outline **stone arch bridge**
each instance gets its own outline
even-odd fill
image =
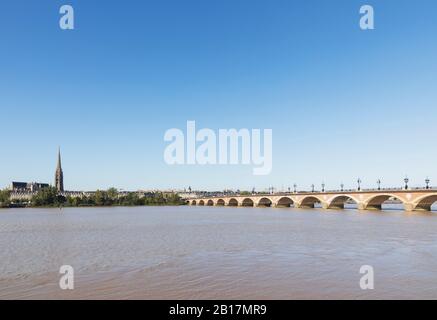
[[[187,204],[202,206],[227,206],[268,207],[288,207],[293,206],[296,208],[314,208],[315,204],[321,204],[322,208],[327,209],[343,209],[346,203],[356,203],[359,210],[380,210],[383,203],[389,200],[397,200],[402,203],[405,211],[430,211],[434,202],[437,202],[437,190],[400,190],[395,190],[361,191],[339,192],[318,192],[279,194],[266,194],[221,196],[191,199],[187,200]]]

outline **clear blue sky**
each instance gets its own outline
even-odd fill
[[[110,1],[10,1],[2,1],[0,13],[0,101],[2,142],[0,164],[0,186],[4,187],[13,180],[53,182],[58,144],[62,147],[65,187],[70,190],[116,187],[126,189],[191,187],[202,189],[286,187],[296,183],[303,188],[325,181],[328,188],[337,188],[342,181],[348,187],[353,187],[358,176],[362,178],[364,186],[374,186],[377,178],[382,178],[384,186],[401,185],[404,175],[408,174],[414,184],[422,184],[427,175],[437,184],[437,37],[437,2],[433,0],[402,0],[360,1],[350,0],[290,1],[231,0],[211,1],[200,0]],[[273,128],[273,172],[268,176],[253,176],[251,166],[168,166],[163,162],[164,132],[170,128],[184,128],[187,120],[195,120],[199,128]],[[75,9],[75,31],[62,31],[59,27],[59,6],[70,3]],[[371,3],[375,9],[375,31],[362,31],[359,27],[359,7]]]

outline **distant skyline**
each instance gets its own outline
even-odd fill
[[[437,131],[433,128],[437,115],[437,19],[437,2],[432,0],[334,1],[244,0],[206,1],[192,0],[100,2],[96,1],[68,1],[75,8],[75,30],[66,31],[59,28],[59,8],[65,1],[30,2],[20,0],[1,3],[0,30],[4,50],[0,50],[0,109],[3,121],[0,130],[3,140],[0,162],[0,188],[4,188],[12,181],[35,181],[53,184],[59,145],[62,151],[62,163],[65,190],[92,190],[113,187],[127,190],[185,188],[212,190],[241,189],[291,188],[295,182],[299,189],[309,189],[313,182],[318,188],[325,181],[327,189],[338,189],[343,181],[345,188],[355,188],[358,176],[362,179],[363,188],[376,187],[376,179],[382,179],[381,187],[401,187],[406,174],[410,179],[410,186],[424,186],[426,176],[437,186]],[[256,128],[273,130],[273,166],[270,176],[254,176],[250,166],[169,166],[164,161],[164,132],[172,127],[184,130],[188,120],[194,120],[199,128],[224,129]],[[375,30],[363,31],[359,28],[359,7],[368,3],[375,8]]]

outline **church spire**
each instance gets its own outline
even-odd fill
[[[62,171],[61,160],[61,156],[60,147],[58,147],[58,159],[57,168],[60,168]]]
[[[58,149],[58,161],[55,176],[55,186],[58,192],[62,192],[64,191],[63,178],[63,174],[61,162],[61,157],[60,146]]]

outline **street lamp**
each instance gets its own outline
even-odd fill
[[[322,188],[322,192],[325,192],[325,183],[324,182],[321,184]]]
[[[294,189],[294,193],[297,193],[297,184],[296,183],[293,185]]]
[[[408,186],[409,178],[407,177],[404,178],[405,186],[405,190],[408,190]]]
[[[362,181],[359,177],[357,181],[358,187],[358,191],[362,190],[361,189],[361,183]]]
[[[426,189],[429,189],[430,178],[429,180],[428,176],[425,180],[426,185]]]
[[[343,192],[344,188],[344,184],[342,182],[340,186],[341,186],[341,192]]]
[[[292,188],[288,187],[288,193],[291,193],[291,189]]]
[[[378,190],[381,190],[380,185],[381,185],[381,181],[379,178],[377,181],[378,186]]]
[[[313,189],[315,188],[314,184],[311,185],[312,190],[313,194],[315,190]]]

